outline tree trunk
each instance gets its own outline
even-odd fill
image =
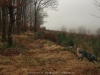
[[[37,32],[37,26],[36,23],[37,25],[36,21],[37,23],[36,19],[37,19],[35,14],[35,22],[34,27],[34,31]]]
[[[0,8],[0,33],[2,30],[2,10]]]
[[[26,21],[25,12],[26,14],[25,10],[26,6],[25,4],[23,7],[23,14],[22,12],[23,16],[23,20],[24,32],[26,32],[26,24],[27,26]]]
[[[32,13],[32,6],[31,2],[33,1],[30,0],[30,31],[34,30],[32,28],[32,16],[33,18]]]
[[[35,5],[34,8],[35,14],[34,17],[35,15],[34,21],[35,19],[34,23],[35,21],[34,26],[34,31],[37,32],[37,15],[36,4],[33,5]]]
[[[8,46],[11,47],[13,46],[13,39],[12,41],[13,37],[12,38],[13,31],[14,19],[14,13],[13,15],[14,11],[14,10],[12,6],[9,6],[9,10],[10,18],[10,23],[8,33]]]
[[[18,20],[17,25],[17,34],[20,35],[20,27],[21,17],[20,19],[21,13],[21,8],[17,8],[17,10],[19,13],[17,15],[17,22]],[[19,22],[19,20],[20,20],[20,21]]]
[[[2,9],[2,40],[5,41],[6,39],[6,15],[5,10],[7,9],[3,8]]]

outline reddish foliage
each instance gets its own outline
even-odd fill
[[[57,36],[51,32],[47,32],[49,33],[44,33],[43,35],[44,39],[48,39],[54,42],[58,41],[57,40]]]
[[[19,53],[19,51],[18,50],[14,50],[9,48],[7,49],[3,51],[2,50],[0,54],[4,56],[9,56],[18,55]]]
[[[26,25],[20,25],[20,31],[25,32],[27,31],[29,27],[28,27],[27,23]],[[17,25],[14,25],[14,30],[13,31],[15,35],[17,32]],[[8,34],[8,30],[9,26],[8,24],[6,27],[6,34]]]
[[[25,31],[26,32],[29,28],[27,24],[23,25],[21,25],[20,29],[21,27],[21,31]]]

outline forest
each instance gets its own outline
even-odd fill
[[[83,27],[82,26],[77,29],[77,31],[73,29],[70,29],[68,32],[64,26],[58,30],[50,30],[45,27],[46,26],[41,26],[45,23],[44,18],[48,17],[48,16],[47,12],[43,11],[46,9],[53,10],[57,10],[58,2],[60,0],[0,0],[0,75],[99,75],[100,73],[100,28],[97,29],[96,34],[91,34]],[[96,55],[98,59],[98,62],[93,63],[88,61],[85,57],[83,61],[77,60],[77,59],[79,55],[77,54],[77,50],[78,46],[81,50],[84,50],[91,53],[92,54]],[[92,16],[96,17],[98,16],[93,15]]]

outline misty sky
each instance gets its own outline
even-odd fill
[[[44,20],[48,22],[43,25],[48,29],[57,30],[61,29],[62,26],[64,26],[68,29],[67,30],[72,28],[75,29],[79,27],[79,26],[83,26],[87,29],[91,29],[89,30],[94,31],[98,29],[99,27],[100,29],[100,18],[95,17],[89,14],[90,13],[95,15],[100,16],[100,12],[95,6],[93,3],[95,1],[91,0],[59,0],[58,11],[48,10],[47,9],[48,17]]]

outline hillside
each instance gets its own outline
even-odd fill
[[[33,39],[33,36],[21,35],[14,35],[14,41],[15,47],[11,48],[8,48],[4,51],[0,53],[0,75],[100,75],[100,63],[93,64],[93,63],[87,61],[89,60],[85,59],[83,61],[77,60],[77,56],[74,55],[74,54],[67,50],[64,50],[63,47],[56,44],[50,41],[41,39]]]

